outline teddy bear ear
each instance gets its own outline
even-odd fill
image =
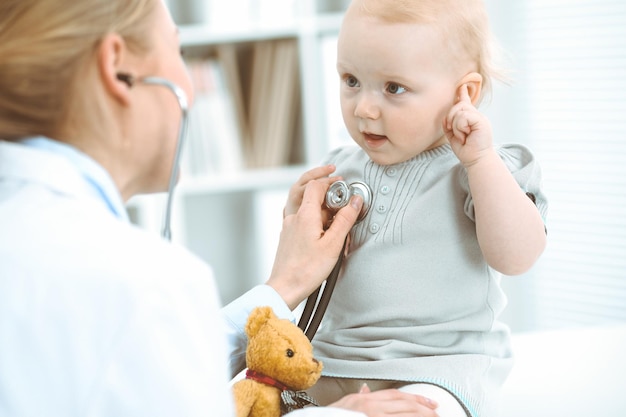
[[[252,337],[258,333],[261,328],[271,319],[277,318],[273,311],[270,307],[257,307],[250,313],[245,329],[246,333],[248,337]]]

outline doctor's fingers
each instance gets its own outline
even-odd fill
[[[399,417],[439,417],[435,409],[437,405],[436,403],[418,395],[404,393],[394,389],[366,393],[351,394],[344,397],[330,406],[356,411],[360,411],[370,417],[385,417],[390,416]]]
[[[322,215],[322,208],[325,197],[326,190],[328,189],[328,185],[316,180],[310,180],[304,187],[301,204],[296,213],[299,218],[301,216],[311,220],[317,220],[321,221]]]
[[[336,167],[333,164],[323,165],[324,166],[315,167],[307,171],[301,175],[296,184],[305,185],[310,181],[327,177],[335,171]]]
[[[435,410],[439,405],[436,401],[422,395],[408,392],[404,392],[400,390],[396,389],[387,389],[375,392],[379,395],[384,396],[391,402],[406,400],[409,404],[417,402],[420,406],[424,406],[431,410]],[[435,416],[438,414],[434,413],[429,415]],[[420,410],[423,408],[419,406]]]
[[[336,242],[340,242],[340,247],[343,243],[351,229],[356,222],[361,210],[364,201],[360,195],[355,195],[350,198],[350,203],[336,212],[333,219],[325,233],[323,239],[329,241]]]
[[[295,214],[301,205],[305,188],[310,181],[316,180],[322,182],[327,187],[334,182],[341,179],[341,176],[329,177],[335,170],[335,166],[331,164],[328,165],[320,166],[307,171],[291,186],[284,212],[284,216]]]

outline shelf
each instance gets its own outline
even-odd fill
[[[175,192],[180,196],[206,195],[222,193],[253,192],[279,188],[284,189],[289,189],[301,175],[306,171],[306,167],[302,166],[292,166],[276,169],[251,170],[232,173],[208,176],[203,178],[183,178],[178,185]]]
[[[194,47],[204,47],[228,43],[254,42],[258,41],[287,38],[295,38],[302,35],[314,33],[319,35],[327,33],[337,33],[343,17],[343,13],[332,12],[334,13],[326,13],[313,17],[296,19],[285,22],[259,22],[242,26],[234,26],[227,29],[223,28],[213,28],[207,25],[199,24],[184,25],[180,26],[180,38],[181,46],[185,48]]]
[[[298,29],[295,23],[288,25],[284,25],[280,27],[270,27],[266,25],[253,25],[240,28],[235,27],[227,31],[223,29],[212,29],[204,25],[185,25],[180,27],[180,41],[182,47],[201,47],[229,43],[250,42],[255,41],[297,37]]]

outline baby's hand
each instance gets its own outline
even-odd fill
[[[492,132],[489,120],[472,104],[466,83],[460,89],[459,101],[452,107],[448,115],[443,122],[443,130],[450,144],[452,149],[463,165],[467,167],[477,162],[480,158],[484,151],[492,148]]]
[[[326,166],[316,167],[304,173],[290,189],[288,197],[283,214],[284,217],[296,213],[301,205],[305,188],[308,182],[313,180],[317,180],[324,183],[328,186],[334,182],[341,179],[340,177],[329,177],[335,170],[335,165],[327,165]]]

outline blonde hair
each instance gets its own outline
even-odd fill
[[[0,139],[13,140],[35,135],[51,136],[69,116],[72,97],[79,92],[81,87],[78,74],[92,57],[101,38],[107,34],[114,32],[123,37],[131,48],[135,48],[138,52],[149,49],[145,33],[147,18],[155,8],[157,0],[0,0]]]
[[[441,31],[447,46],[457,49],[454,51],[466,54],[467,58],[476,65],[476,70],[483,78],[481,98],[491,93],[494,80],[509,82],[504,70],[495,63],[500,56],[500,50],[492,35],[485,6],[483,0],[354,0],[351,6],[356,10],[390,23],[415,23],[432,25]]]

